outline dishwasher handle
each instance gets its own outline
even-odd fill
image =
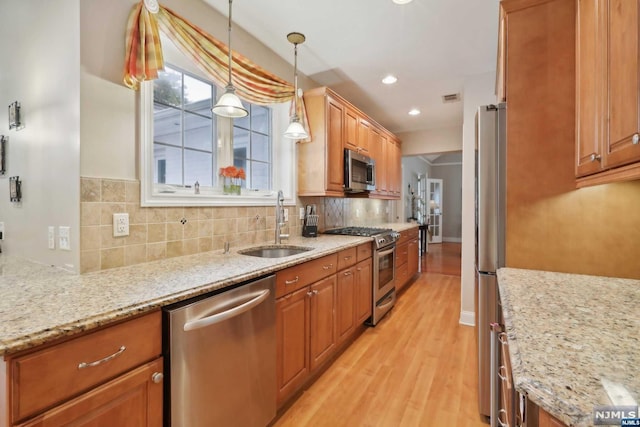
[[[269,289],[263,291],[256,297],[242,304],[220,313],[190,322],[185,323],[183,328],[185,332],[195,330],[221,322],[236,316],[249,310],[266,300],[270,293]]]

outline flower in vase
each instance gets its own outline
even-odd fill
[[[246,179],[246,175],[243,168],[238,168],[232,165],[231,166],[223,167],[219,169],[219,174],[222,178],[223,184],[223,194],[231,194],[240,195],[241,191],[241,180]]]

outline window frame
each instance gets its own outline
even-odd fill
[[[272,190],[257,192],[251,195],[245,188],[242,195],[224,195],[216,191],[208,191],[200,187],[200,194],[195,194],[194,188],[179,187],[154,183],[153,173],[154,169],[154,143],[153,139],[154,117],[153,81],[145,81],[140,84],[139,96],[139,171],[142,207],[212,206],[263,206],[275,203],[278,189],[283,191],[286,205],[295,205],[297,189],[297,169],[295,141],[284,138],[283,134],[288,124],[289,103],[268,105],[272,109],[271,174]],[[233,134],[233,125],[231,120],[217,118],[218,138],[230,140]],[[178,67],[185,68],[180,63]]]

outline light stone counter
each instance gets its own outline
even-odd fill
[[[311,251],[289,257],[273,259],[245,256],[237,253],[241,248],[231,248],[230,255],[215,251],[188,256],[179,257],[81,275],[76,275],[57,269],[0,254],[0,356],[33,347],[50,341],[145,312],[198,295],[255,278],[319,257],[371,241],[369,237],[335,236],[321,235],[316,238],[293,237],[282,244],[314,247]]]
[[[623,386],[635,402],[640,402],[640,315],[638,308],[640,300],[640,280],[636,280],[503,268],[498,271],[499,288],[512,366],[515,388],[543,409],[570,426],[592,426],[594,421],[593,416],[594,405],[614,405],[602,384],[609,382]]]

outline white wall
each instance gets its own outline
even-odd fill
[[[79,0],[58,0],[54,2],[44,2],[40,0],[3,0],[0,4],[0,56],[2,60],[0,77],[0,133],[9,136],[8,149],[8,173],[0,179],[0,221],[5,222],[5,239],[2,243],[3,253],[29,258],[37,262],[54,265],[77,271],[79,266],[79,162],[80,140],[80,61]],[[71,251],[48,250],[47,229],[50,225],[71,227]],[[17,100],[21,103],[26,127],[19,131],[8,129],[7,105]],[[23,200],[18,204],[9,202],[9,177],[19,175],[23,183]]]
[[[427,153],[442,153],[462,150],[462,128],[458,127],[453,127],[449,128],[434,129],[402,133],[396,134],[402,140],[402,155],[405,156],[419,155]]]
[[[442,233],[443,241],[448,242],[460,242],[462,235],[462,199],[461,195],[462,181],[462,164],[452,164],[440,165],[434,162],[432,165],[430,178],[437,178],[443,180]]]
[[[494,92],[495,88],[495,71],[466,78],[464,87],[463,149],[462,192],[462,254],[461,277],[461,308],[460,323],[472,325],[474,324],[475,251],[475,114],[478,106],[497,102]]]

